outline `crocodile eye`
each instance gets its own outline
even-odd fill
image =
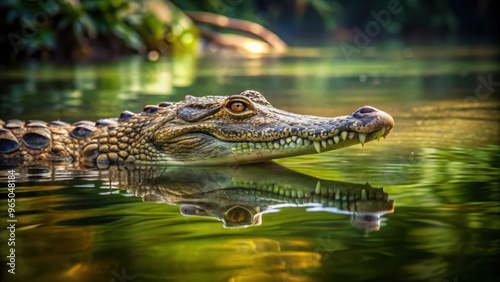
[[[247,109],[247,105],[244,103],[240,101],[234,101],[230,103],[229,104],[227,107],[230,111],[237,113],[241,113],[245,111]]]
[[[248,212],[243,209],[239,208],[234,208],[226,213],[225,215],[225,219],[232,223],[242,223],[248,216]]]
[[[233,227],[247,225],[253,225],[253,213],[249,210],[246,208],[239,206],[234,206],[230,208],[224,213],[224,221],[225,225],[229,227]]]

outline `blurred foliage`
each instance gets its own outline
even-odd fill
[[[8,0],[0,5],[0,24],[3,35],[0,39],[1,50],[8,49],[12,57],[27,56],[47,56],[52,55],[66,59],[70,57],[84,57],[93,55],[92,52],[100,51],[106,55],[111,55],[116,51],[123,53],[130,51],[142,53],[153,50],[163,53],[194,51],[197,45],[197,29],[187,16],[169,1],[153,0],[136,0],[132,1],[122,0],[105,1],[77,0],[58,1],[54,0],[42,1]]]
[[[274,1],[258,0],[208,0],[204,1],[190,0],[117,0],[104,1],[88,0],[47,0],[43,1],[21,0],[3,0],[0,4],[0,50],[9,56],[3,56],[1,60],[15,61],[23,57],[60,57],[64,59],[86,57],[109,58],[110,55],[134,52],[143,53],[154,50],[159,53],[192,52],[198,45],[198,31],[184,11],[205,11],[230,17],[248,20],[265,26],[275,32],[289,43],[313,44],[318,41],[331,40],[343,41],[352,40],[355,26],[364,29],[367,23],[374,20],[373,13],[387,9],[388,4],[395,1],[301,0],[278,0]],[[391,16],[390,23],[382,28],[377,40],[392,38],[428,40],[429,39],[456,38],[461,35],[478,36],[495,34],[499,27],[492,13],[496,4],[486,1],[466,3],[451,0],[431,1],[400,1],[402,12]]]
[[[259,0],[244,1],[240,0],[219,0],[197,1],[173,0],[171,1],[184,10],[207,11],[231,17],[244,19],[256,22],[265,26],[280,35],[286,42],[303,44],[308,41],[329,40],[345,40],[346,36],[341,34],[352,33],[346,37],[352,36],[354,27],[364,28],[367,23],[374,20],[372,13],[387,10],[388,4],[395,1],[331,0],[277,0],[273,1]],[[450,0],[430,1],[408,1],[402,0],[398,1],[403,9],[401,13],[391,16],[390,24],[382,29],[377,38],[382,39],[396,37],[402,39],[430,39],[455,38],[472,26],[480,30],[477,34],[487,30],[488,25],[491,30],[496,17],[488,8],[493,5],[484,1],[465,3]]]

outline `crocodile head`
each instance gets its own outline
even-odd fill
[[[274,108],[261,94],[255,91],[248,90],[228,97],[220,96],[208,96],[199,98],[188,96],[182,101],[177,103],[163,103],[158,106],[146,107],[144,113],[123,115],[120,119],[114,135],[126,135],[127,146],[120,146],[128,152],[122,155],[124,162],[143,163],[160,163],[182,165],[210,165],[236,163],[251,163],[286,157],[322,152],[364,143],[388,135],[394,125],[393,117],[384,112],[368,106],[361,107],[349,115],[330,118],[296,114]],[[84,148],[83,157],[91,155],[97,158],[97,162],[110,162],[108,155],[95,152],[98,147],[95,143],[91,154]],[[112,135],[108,132],[103,136],[93,136],[95,140]]]

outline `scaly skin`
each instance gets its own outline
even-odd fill
[[[238,163],[254,163],[273,159],[314,153],[332,150],[370,141],[387,135],[394,126],[394,121],[391,116],[372,107],[366,106],[360,108],[350,115],[328,118],[295,114],[274,108],[261,94],[255,91],[248,90],[239,94],[227,97],[221,96],[194,97],[188,96],[182,101],[175,103],[164,102],[156,106],[146,106],[142,113],[136,114],[126,111],[117,119],[106,119],[95,122],[82,121],[71,125],[58,121],[47,123],[39,121],[29,121],[25,123],[17,120],[0,121],[0,165],[28,165],[42,161],[56,161],[79,162],[88,167],[106,168],[110,164],[161,164],[184,165],[212,165]]]

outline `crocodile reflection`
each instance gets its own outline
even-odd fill
[[[142,198],[144,202],[163,203],[180,206],[180,213],[186,216],[200,216],[211,217],[223,222],[224,227],[247,227],[262,224],[262,214],[275,212],[284,207],[306,207],[308,211],[321,211],[351,215],[351,224],[364,231],[374,231],[380,228],[383,214],[394,212],[394,201],[388,199],[388,194],[381,188],[375,188],[368,184],[358,184],[320,179],[291,170],[273,163],[267,163],[256,165],[244,165],[228,167],[164,167],[140,167],[112,168],[109,173],[111,184]]]

